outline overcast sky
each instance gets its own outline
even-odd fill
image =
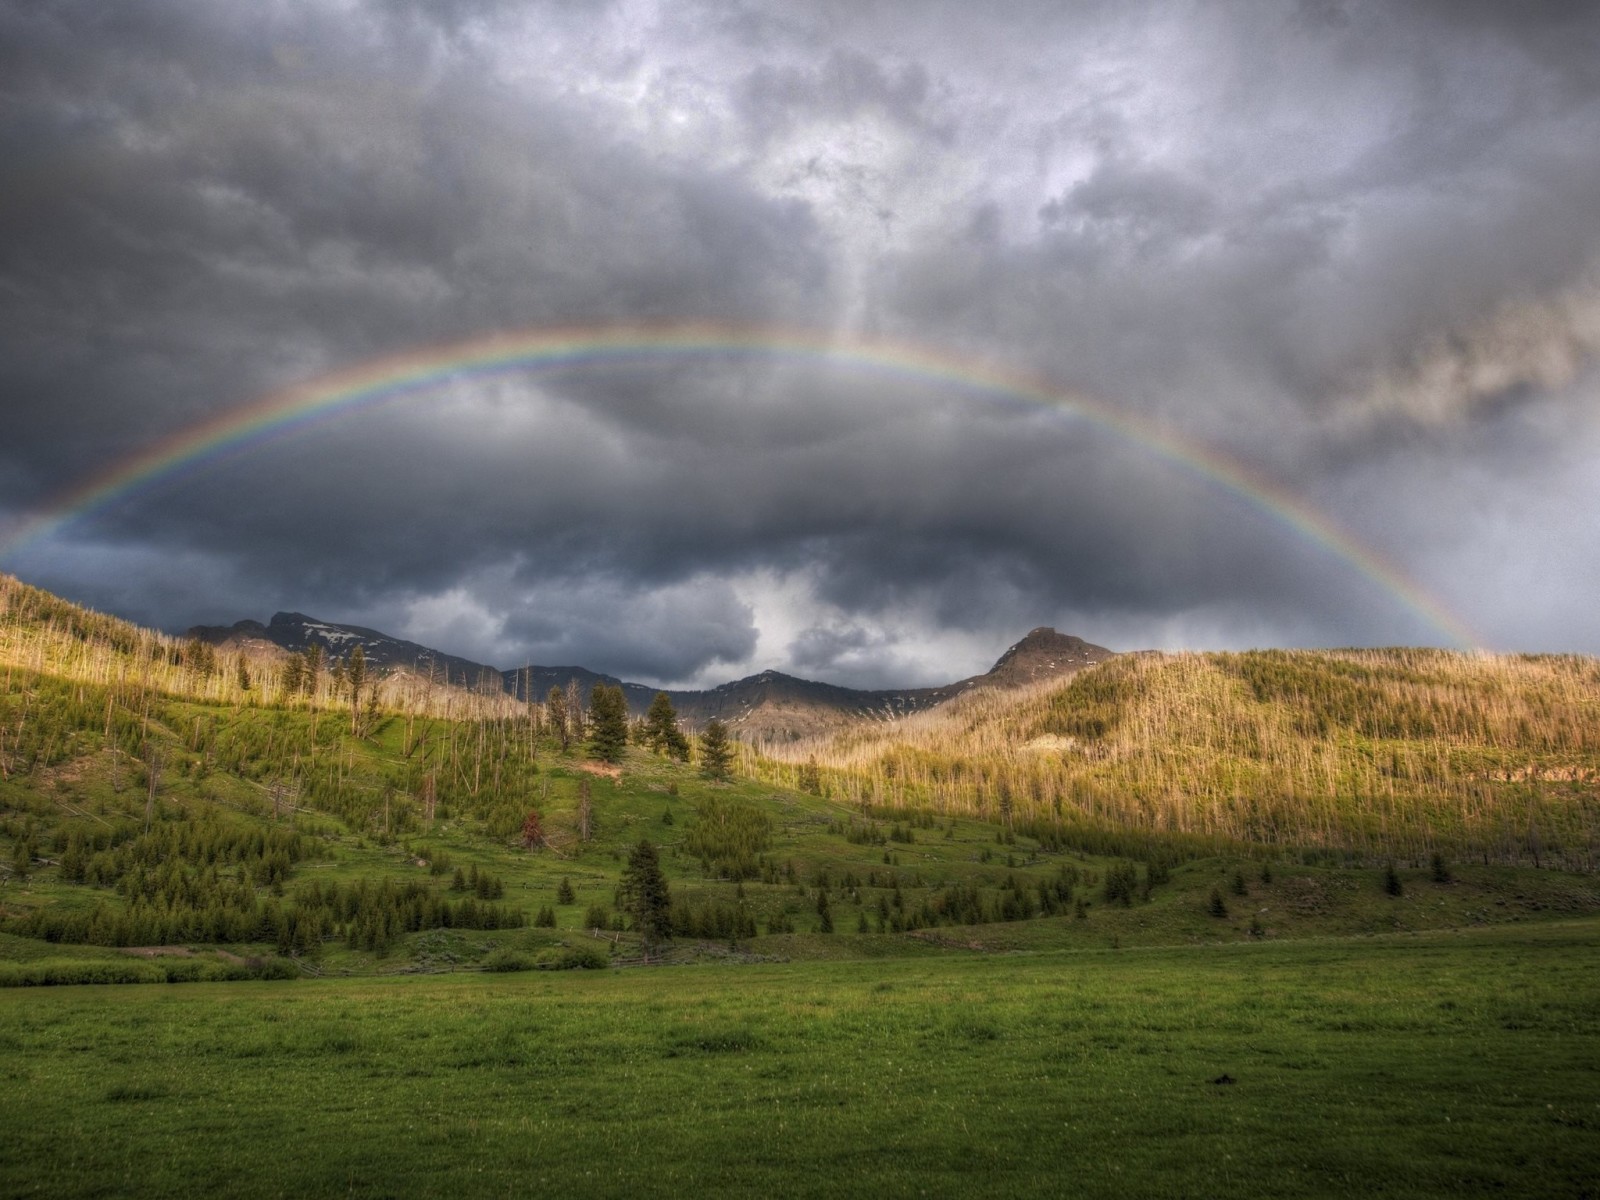
[[[1395,565],[1497,650],[1600,650],[1600,6],[1585,2],[1287,3],[636,3],[350,0],[335,4],[0,0],[0,520],[13,520],[163,438],[288,385],[418,345],[539,326],[709,319],[901,339],[1039,375],[1249,463]],[[937,683],[981,670],[1027,629],[1045,623],[1113,648],[1435,643],[1446,638],[1385,586],[1254,504],[1119,435],[1065,413],[833,365],[712,356],[666,364],[456,381],[299,432],[2,550],[0,566],[73,599],[171,631],[292,609],[384,630],[499,665],[576,663],[646,682],[704,685],[771,667],[852,685]]]

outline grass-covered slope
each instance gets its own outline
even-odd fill
[[[786,749],[763,769],[769,778],[800,783],[811,759],[826,791],[844,800],[1065,826],[1147,830],[1213,846],[1323,847],[1375,857],[1423,857],[1435,850],[1486,861],[1546,863],[1593,870],[1600,841],[1600,661],[1574,656],[1483,656],[1424,649],[1128,655],[1087,669],[1067,683],[972,696],[888,728],[865,729]]]
[[[1495,688],[1473,684],[1482,664],[1441,655],[1253,655],[1114,660],[1060,686],[983,697],[837,750],[815,773],[744,755],[751,765],[805,786],[746,773],[715,783],[687,764],[630,745],[617,766],[589,762],[581,730],[562,738],[539,706],[445,689],[414,709],[365,694],[355,705],[326,679],[320,692],[293,692],[187,656],[192,649],[13,585],[0,630],[0,983],[227,977],[294,969],[314,973],[633,962],[642,946],[618,893],[629,851],[643,838],[659,845],[672,897],[668,958],[817,958],[1230,941],[1449,927],[1577,914],[1600,907],[1595,876],[1532,868],[1525,851],[1536,838],[1543,867],[1580,865],[1594,808],[1591,729],[1576,719],[1593,687],[1593,665],[1579,659],[1498,663]],[[1490,813],[1515,844],[1475,837]],[[1424,774],[1420,762],[1455,763],[1450,776]]]

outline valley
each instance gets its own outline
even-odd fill
[[[1003,658],[992,678],[903,717],[828,718],[811,735],[734,741],[726,778],[707,777],[705,721],[684,720],[686,756],[652,749],[633,705],[625,745],[605,751],[598,704],[564,712],[503,684],[462,686],[392,663],[359,673],[333,649],[309,681],[285,648],[171,638],[89,612],[8,578],[0,589],[0,1062],[7,1075],[0,1181],[15,1194],[82,1195],[136,1172],[144,1192],[407,1194],[485,1168],[471,1194],[503,1193],[534,1177],[555,1192],[656,1194],[694,1176],[706,1194],[808,1193],[802,1163],[824,1163],[892,1192],[919,1178],[948,1193],[1009,1195],[1073,1164],[1147,1195],[1203,1178],[1232,1195],[1293,1195],[1326,1189],[1417,1196],[1490,1187],[1506,1195],[1579,1195],[1594,1171],[1597,929],[1595,663],[1581,658],[1479,658],[1423,650],[1119,656],[1037,672],[1060,635],[1038,629]],[[666,895],[654,936],[634,893],[640,842],[653,845]],[[330,1121],[351,1131],[339,1150],[297,1163],[287,1148]],[[256,1136],[230,1139],[210,1115],[222,1104]]]

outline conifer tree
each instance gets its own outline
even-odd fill
[[[627,742],[627,723],[626,700],[621,687],[598,683],[592,689],[590,698],[591,750],[595,757],[605,762],[614,763],[621,761]]]
[[[300,694],[303,690],[306,662],[304,653],[295,653],[289,658],[285,667],[282,682],[283,690],[287,698]]]
[[[1394,863],[1390,861],[1386,866],[1384,881],[1384,890],[1388,895],[1397,897],[1403,894],[1403,885]]]
[[[679,727],[675,710],[666,691],[657,692],[644,721],[644,736],[646,744],[657,754],[666,754],[684,761],[688,755],[688,741]]]
[[[635,930],[640,934],[646,957],[654,946],[670,936],[670,916],[671,904],[669,888],[661,869],[657,850],[648,839],[641,839],[630,855],[629,861],[621,876],[619,891],[619,906],[632,918]]]
[[[700,738],[701,773],[709,780],[726,780],[730,773],[732,752],[726,727],[720,719],[712,718],[707,724]]]
[[[324,661],[324,650],[320,643],[310,642],[304,652],[304,677],[302,681],[303,688],[314,700]]]
[[[547,702],[548,721],[552,729],[560,740],[562,751],[567,751],[570,747],[571,736],[565,695],[561,688],[553,685],[548,693]]]
[[[365,684],[367,675],[365,653],[362,645],[358,642],[352,650],[345,676],[351,699],[351,728],[352,736],[356,736],[359,731],[360,703],[362,690]]]

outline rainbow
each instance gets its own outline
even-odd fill
[[[2,559],[80,519],[183,471],[329,419],[465,377],[516,371],[554,371],[712,357],[783,358],[878,372],[912,382],[1032,403],[1075,415],[1237,495],[1366,577],[1449,642],[1469,650],[1483,644],[1470,628],[1400,569],[1286,488],[1240,460],[1147,419],[1025,373],[913,343],[882,338],[727,323],[698,322],[549,328],[504,332],[413,349],[367,361],[279,390],[180,430],[66,490],[0,537]]]

